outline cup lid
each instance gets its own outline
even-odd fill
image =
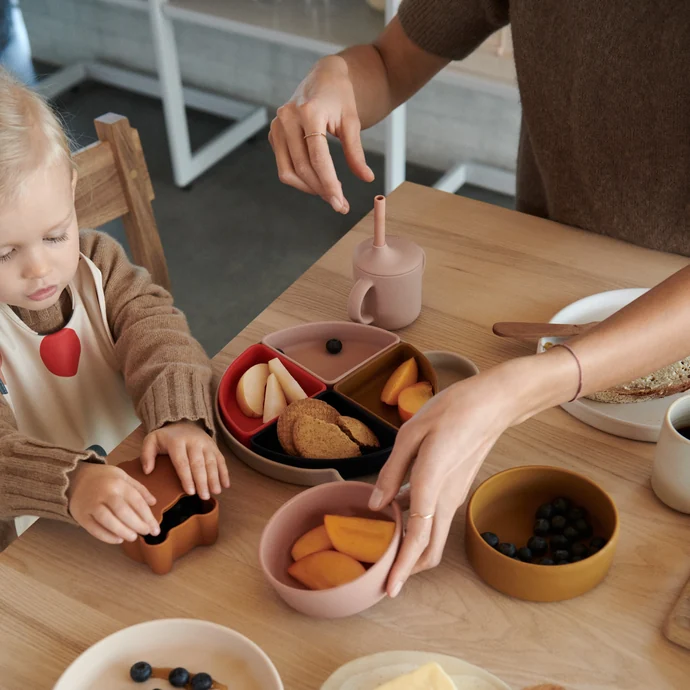
[[[354,264],[358,269],[371,275],[382,276],[396,276],[408,273],[416,269],[423,263],[425,254],[422,248],[415,243],[407,239],[394,236],[387,236],[385,246],[375,248],[373,239],[367,239],[356,247],[353,258]]]

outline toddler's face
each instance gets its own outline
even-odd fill
[[[0,204],[0,302],[31,310],[41,310],[54,305],[67,285],[75,275],[79,259],[79,237],[74,200],[76,177],[64,161],[60,160],[53,165],[37,169],[25,181],[20,195],[8,203]]]

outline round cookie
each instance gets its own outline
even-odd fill
[[[376,436],[366,424],[354,418],[346,416],[340,416],[337,421],[337,425],[359,446],[363,448],[380,448],[380,442]]]
[[[309,398],[297,401],[290,404],[283,412],[278,419],[277,426],[277,433],[279,441],[284,451],[288,454],[294,456],[298,455],[297,450],[293,442],[293,427],[298,417],[305,415],[335,424],[339,416],[337,410],[323,401]]]
[[[353,457],[361,455],[360,447],[345,434],[336,424],[323,421],[305,414],[298,417],[293,428],[293,444],[301,457],[311,459],[340,459]]]

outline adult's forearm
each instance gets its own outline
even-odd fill
[[[413,42],[404,31],[398,17],[391,21],[373,44],[352,47],[347,49],[340,54],[346,61],[353,86],[359,115],[363,129],[370,127],[382,120],[393,110],[406,101],[448,64],[449,59],[428,53]]]
[[[389,80],[388,73],[380,52],[373,44],[350,47],[343,51],[340,55],[346,62],[350,79],[352,83],[362,130],[371,127],[384,119],[399,104],[395,101]]]
[[[678,272],[592,330],[569,341],[581,364],[583,377],[582,395],[594,393],[645,375],[690,355],[690,266]],[[544,354],[507,363],[511,367],[510,376],[521,382],[519,397],[515,402],[515,422],[521,421],[543,410],[569,400],[576,393],[578,382],[577,365],[572,355],[563,348],[554,348]]]

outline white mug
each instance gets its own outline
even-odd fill
[[[668,408],[656,447],[651,481],[653,490],[659,499],[674,510],[690,514],[690,441],[677,430],[687,428],[690,436],[690,394],[677,400]]]

